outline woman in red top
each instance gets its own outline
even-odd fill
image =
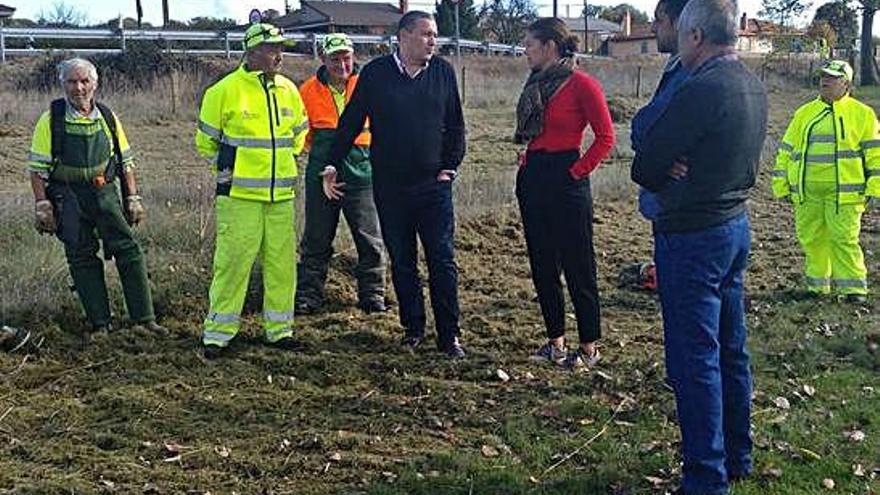
[[[539,360],[548,360],[574,368],[593,365],[600,359],[596,344],[600,336],[600,313],[592,225],[593,214],[589,175],[609,153],[614,144],[613,125],[601,86],[595,79],[575,69],[574,54],[577,48],[577,39],[558,18],[542,18],[530,25],[525,38],[526,54],[532,72],[525,85],[517,107],[516,141],[528,147],[517,178],[516,191],[524,227],[532,275],[546,327],[548,341],[532,357]],[[565,345],[565,305],[560,277],[563,272],[576,313],[580,346],[569,355]],[[579,151],[588,124],[596,137],[583,156]]]

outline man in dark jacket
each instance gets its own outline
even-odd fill
[[[750,409],[751,383],[743,301],[743,280],[751,243],[746,206],[748,191],[753,187],[766,130],[767,104],[765,88],[734,55],[737,21],[736,4],[731,0],[690,0],[678,20],[680,59],[691,74],[645,136],[632,167],[632,179],[649,190],[657,192],[661,210],[655,222],[655,256],[663,315],[667,373],[675,393],[682,437],[683,479],[680,494],[727,494],[730,481],[750,475],[751,468]],[[672,181],[678,181],[677,187],[664,187]]]
[[[425,12],[411,11],[401,18],[398,29],[399,50],[391,55],[375,59],[363,69],[353,95],[341,118],[324,175],[324,188],[328,197],[335,197],[346,178],[340,165],[369,117],[372,140],[370,148],[373,171],[373,190],[384,242],[390,255],[392,279],[399,304],[401,322],[406,331],[402,344],[413,350],[424,338],[426,319],[423,296],[417,266],[417,239],[421,239],[428,266],[431,301],[437,328],[439,349],[454,359],[465,355],[459,341],[459,311],[453,241],[454,223],[452,184],[465,152],[464,122],[454,70],[448,62],[432,56],[436,47],[437,27],[433,17]]]

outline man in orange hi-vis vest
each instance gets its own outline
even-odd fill
[[[307,137],[309,156],[305,177],[305,225],[301,243],[295,310],[299,314],[314,314],[324,303],[324,286],[340,214],[344,215],[351,232],[358,255],[356,267],[358,306],[365,313],[386,312],[385,297],[384,247],[372,191],[372,170],[369,158],[370,134],[367,125],[354,143],[341,167],[337,167],[333,181],[324,179],[328,154],[334,139],[340,115],[351,97],[358,79],[352,42],[345,34],[335,33],[324,37],[321,44],[321,57],[323,64],[314,75],[299,88],[309,117],[309,133]]]

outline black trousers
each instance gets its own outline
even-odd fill
[[[593,238],[593,211],[589,177],[577,181],[569,175],[569,169],[579,157],[579,152],[573,150],[562,152],[528,152],[525,164],[517,176],[516,192],[524,227],[532,276],[549,338],[563,337],[565,329],[565,304],[560,275],[564,274],[576,315],[580,343],[594,342],[600,338],[600,309]]]
[[[392,280],[399,304],[400,321],[409,336],[424,336],[426,322],[425,306],[421,280],[418,268],[418,251],[417,240],[421,241],[427,263],[430,296],[437,332],[438,343],[442,346],[451,343],[459,334],[458,270],[454,258],[454,214],[451,182],[438,182],[434,177],[409,185],[386,184],[374,177],[374,195],[379,217],[383,239],[390,256]]]

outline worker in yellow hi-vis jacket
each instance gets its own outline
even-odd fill
[[[861,218],[868,200],[874,205],[880,195],[880,132],[875,113],[871,108],[850,96],[853,71],[847,61],[831,60],[820,69],[820,96],[797,110],[780,144],[773,176],[773,194],[779,198],[788,197],[794,204],[797,235],[806,255],[805,270],[807,289],[812,295],[829,294],[833,289],[852,302],[863,303],[868,290],[866,265],[859,241]]]
[[[294,292],[296,278],[293,185],[297,170],[295,158],[303,149],[308,123],[304,105],[294,83],[278,73],[281,66],[283,48],[288,42],[279,28],[265,23],[257,23],[248,28],[244,36],[245,61],[240,67],[206,90],[202,103],[196,141],[199,153],[213,161],[216,177],[216,249],[214,259],[214,277],[209,292],[210,308],[204,323],[203,345],[205,358],[212,359],[218,357],[237,333],[252,263],[259,257],[262,263],[264,287],[263,318],[266,341],[281,348],[292,349],[297,347],[292,335]]]

